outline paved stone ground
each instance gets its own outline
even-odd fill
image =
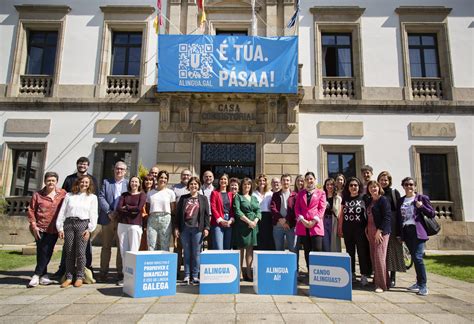
[[[61,289],[58,285],[44,286],[28,289],[26,287],[34,267],[29,267],[9,272],[0,272],[0,323],[16,324],[21,323],[102,323],[260,323],[390,323],[474,323],[474,285],[456,280],[428,273],[430,295],[423,298],[404,289],[413,283],[415,276],[413,269],[397,277],[397,288],[381,294],[373,293],[373,286],[365,289],[355,282],[352,302],[308,297],[308,285],[301,283],[299,287],[297,296],[282,296],[256,295],[250,283],[242,283],[240,295],[199,295],[197,287],[178,287],[176,296],[156,298],[134,299],[122,294],[122,289],[113,283],[88,285],[78,288]],[[94,263],[97,267],[99,259],[99,248],[94,248]],[[53,262],[49,268],[50,272],[56,271],[58,262]]]

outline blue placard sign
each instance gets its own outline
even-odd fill
[[[141,251],[139,252],[126,252],[123,268],[124,270],[124,281],[123,292],[132,297],[153,297],[171,295],[175,295],[176,293],[177,254],[161,251]]]
[[[200,258],[200,284],[199,288],[200,294],[236,294],[240,292],[240,252],[232,250],[206,250],[201,253]]]
[[[298,65],[297,53],[298,49],[297,37],[268,37],[209,35],[158,35],[158,73],[157,92],[234,92],[257,93],[297,93]]]
[[[296,295],[297,291],[297,261],[296,254],[288,251],[254,251],[254,269],[253,273],[254,277],[254,291],[258,294],[285,295]]]
[[[310,252],[309,263],[309,273],[310,295],[323,298],[329,298],[347,300],[352,300],[352,286],[351,263],[350,256],[346,253]]]

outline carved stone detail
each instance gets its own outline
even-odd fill
[[[299,104],[299,99],[290,97],[288,98],[287,99],[287,124],[288,128],[292,129],[296,127],[297,123],[297,115]]]
[[[267,102],[267,114],[266,127],[268,131],[272,131],[275,130],[277,123],[278,119],[277,112],[278,102],[277,97],[270,97]]]
[[[354,78],[346,77],[323,77],[323,98],[350,99],[355,99],[355,88],[354,84],[355,82]]]
[[[168,98],[164,98],[159,101],[160,120],[160,125],[159,125],[161,130],[166,130],[169,128],[170,124],[170,99]]]
[[[189,126],[190,122],[190,108],[189,106],[190,102],[189,98],[180,98],[177,104],[177,106],[179,113],[179,124],[182,130],[187,130]]]
[[[443,84],[441,78],[411,78],[412,91],[412,95],[413,99],[430,100],[439,100],[443,99]]]

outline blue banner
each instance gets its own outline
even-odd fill
[[[297,53],[298,49],[297,37],[275,37],[271,38],[243,36],[179,35],[158,35],[158,73],[157,92],[232,92],[255,93],[297,93],[298,65]]]

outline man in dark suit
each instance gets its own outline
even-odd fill
[[[118,161],[115,165],[114,170],[114,179],[104,179],[98,198],[99,204],[99,218],[98,222],[101,226],[102,239],[102,243],[100,267],[100,275],[98,278],[99,281],[105,282],[107,278],[111,256],[111,250],[114,240],[118,243],[117,232],[117,220],[115,215],[115,211],[120,197],[122,193],[127,191],[128,181],[125,177],[127,169],[127,165],[122,161]],[[117,282],[119,282],[123,279],[122,264],[119,248],[117,243],[117,255],[116,259],[117,275]]]
[[[77,171],[67,176],[61,188],[67,191],[68,193],[72,191],[72,187],[77,178],[84,175],[88,175],[92,178],[94,185],[95,191],[93,193],[97,195],[99,189],[97,181],[95,177],[88,173],[88,170],[90,163],[89,159],[86,157],[80,157],[76,162],[76,169]],[[54,276],[59,279],[64,275],[65,271],[66,256],[63,248],[60,265],[58,270]],[[86,267],[92,270],[92,254],[91,239],[90,237],[86,249]]]

